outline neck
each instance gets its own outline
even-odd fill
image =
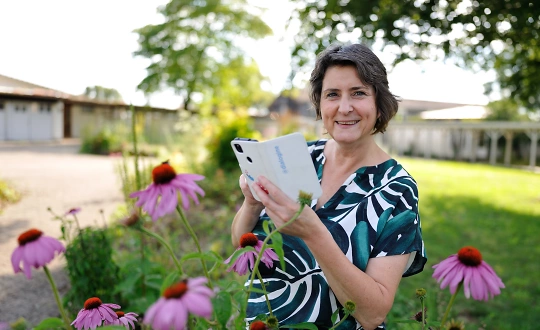
[[[341,144],[333,140],[329,140],[330,148],[325,154],[326,158],[330,158],[334,164],[340,167],[356,169],[365,166],[375,166],[389,159],[391,157],[377,145],[372,137],[353,145],[347,144]]]

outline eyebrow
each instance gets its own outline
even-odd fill
[[[361,85],[362,86],[355,86],[350,88],[349,91],[365,90],[369,90],[369,87]],[[340,89],[334,88],[329,88],[322,91],[323,93],[332,92],[340,91]]]

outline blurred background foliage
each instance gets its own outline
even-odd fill
[[[512,98],[518,104],[531,111],[537,111],[540,107],[540,11],[540,5],[537,1],[527,0],[410,0],[320,1],[290,0],[297,3],[297,9],[292,12],[291,21],[299,22],[300,26],[299,30],[295,35],[296,46],[293,52],[293,73],[311,64],[314,56],[329,45],[337,41],[344,41],[345,33],[350,32],[353,40],[367,43],[376,48],[384,49],[385,54],[393,54],[395,64],[404,60],[445,59],[472,70],[495,70],[497,79],[493,82],[503,93],[503,97]]]
[[[3,207],[4,209],[7,205],[15,203],[20,200],[21,196],[20,192],[14,188],[12,184],[5,181],[0,178],[0,214],[2,213]]]

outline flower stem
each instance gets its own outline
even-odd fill
[[[425,328],[425,311],[424,307],[425,305],[424,298],[426,297],[422,297],[420,298],[421,304],[421,313],[422,330],[426,329]]]
[[[196,234],[195,233],[193,229],[187,220],[182,210],[178,205],[176,208],[186,228],[195,242],[198,251],[202,256],[202,250]],[[212,289],[213,287],[210,276],[209,275],[206,264],[203,258],[200,258],[201,263],[204,273],[208,280],[209,287]]]
[[[70,323],[71,323],[68,318],[66,313],[62,305],[58,292],[58,290],[54,281],[47,266],[43,266],[43,268],[52,288],[53,293],[57,304],[61,315],[63,319],[65,326],[67,330],[71,330],[72,329]]]
[[[338,323],[332,326],[329,330],[337,329],[340,324],[342,323],[348,318],[349,314],[350,313],[345,313],[345,314]]]
[[[279,231],[287,226],[297,219],[300,214],[303,210],[305,206],[305,204],[301,203],[300,206],[299,210],[294,214],[292,218],[281,226],[272,231],[265,239],[260,250],[252,270],[258,270],[258,267],[263,254],[267,244],[273,235],[275,233]],[[249,300],[249,294],[253,288],[253,284],[255,275],[255,271],[252,271],[252,272],[249,285],[248,290],[247,300]]]
[[[254,269],[254,272],[256,272],[261,284],[261,287],[264,292],[265,297],[266,301],[270,316],[273,317],[273,314],[271,306],[267,293],[265,285],[262,277],[258,269]]]
[[[135,178],[136,176],[135,184],[136,182],[136,191],[140,190],[142,186],[141,181],[139,166],[139,156],[137,139],[136,124],[136,111],[133,105],[131,103],[130,105],[130,109],[132,118],[131,119],[131,129],[133,146],[134,158]]]
[[[180,263],[176,257],[170,245],[159,235],[150,231],[145,228],[141,226],[139,229],[143,232],[152,237],[156,239],[167,248],[177,267],[180,275],[183,275],[183,272]]]
[[[441,322],[441,327],[444,327],[444,325],[448,317],[449,313],[451,309],[455,299],[463,284],[463,281],[458,284],[458,286],[455,292],[452,296],[448,304],[444,315]]]

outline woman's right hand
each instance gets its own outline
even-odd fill
[[[244,201],[234,218],[231,227],[231,237],[233,245],[238,248],[240,237],[244,234],[253,230],[259,218],[260,214],[264,208],[263,204],[255,199],[248,185],[246,178],[242,174],[239,179],[239,184],[243,194],[244,194]]]
[[[241,174],[239,180],[239,185],[243,194],[245,199],[244,203],[246,203],[250,206],[255,207],[260,207],[261,209],[264,207],[261,202],[256,200],[253,195],[250,188],[249,187],[247,180],[244,175],[245,174]]]

